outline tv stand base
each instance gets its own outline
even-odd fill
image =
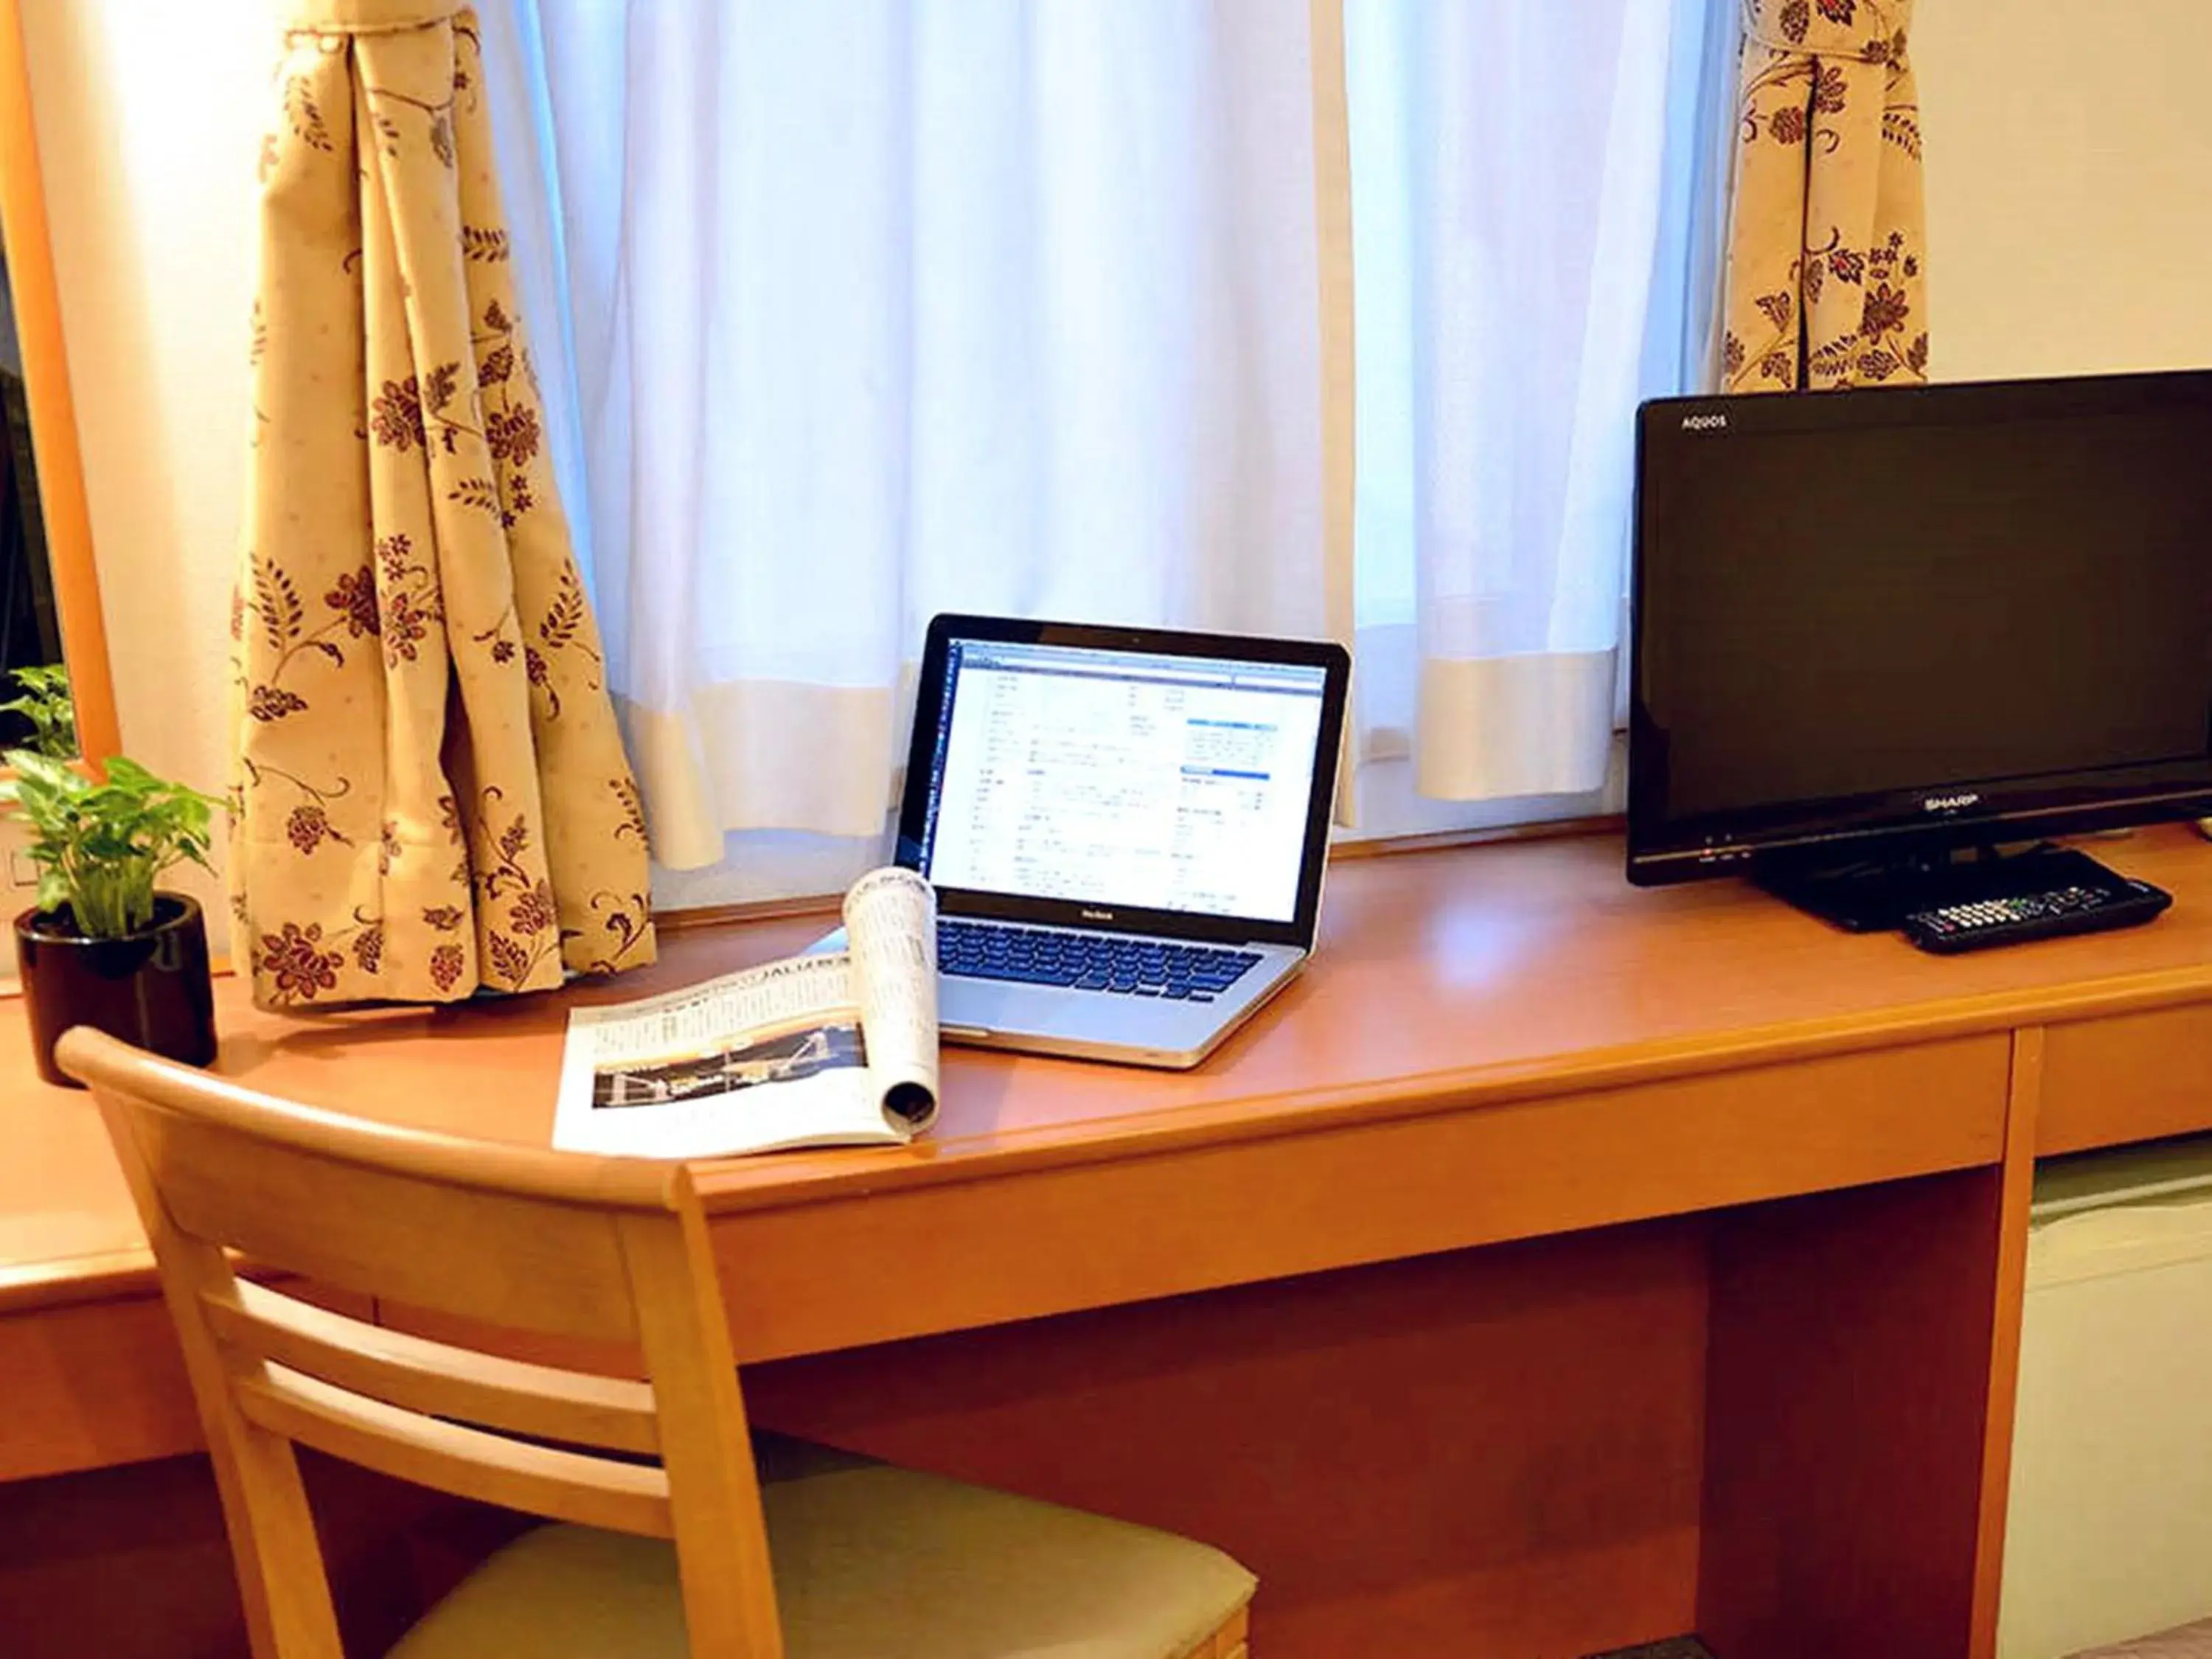
[[[1839,928],[1854,933],[1895,930],[1914,912],[1990,899],[2027,896],[2077,885],[2106,891],[2127,888],[2127,879],[2082,851],[2045,842],[2008,852],[1988,846],[1903,859],[1826,865],[1778,860],[1756,866],[1753,878],[1765,890]]]

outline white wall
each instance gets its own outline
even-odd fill
[[[247,400],[246,350],[255,234],[254,180],[275,35],[266,0],[21,0],[33,103],[123,744],[155,769],[218,792],[228,778],[224,722],[229,579],[242,499]],[[210,903],[210,927],[222,932],[228,912]],[[185,882],[207,899],[214,884]]]
[[[21,0],[125,744],[149,764],[210,787],[225,780],[224,688],[228,596],[240,496],[246,404],[245,337],[253,258],[252,183],[272,35],[265,0]],[[1949,379],[2212,364],[2212,122],[2204,119],[2203,66],[2212,64],[2212,8],[2200,0],[1920,0],[1915,50],[1925,105],[1935,368]]]
[[[1911,49],[1920,86],[1926,147],[1933,368],[1949,380],[2212,365],[2212,136],[2205,71],[2212,66],[2212,8],[2201,0],[1918,0]]]

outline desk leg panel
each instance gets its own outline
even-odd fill
[[[1715,1219],[1706,1469],[1698,1627],[1722,1659],[1823,1659],[1879,1653],[1886,1659],[1958,1659],[1969,1651],[1990,1387],[2003,1170],[1993,1168],[1760,1205]]]
[[[2007,1156],[2002,1174],[1990,1340],[1989,1403],[1985,1417],[1970,1659],[1995,1659],[2013,1440],[2014,1432],[2027,1263],[2046,1038],[2044,1028],[2028,1027],[2015,1031],[2007,1137]]]
[[[746,1367],[747,1397],[756,1422],[957,1476],[1170,1528],[1229,1549],[1259,1575],[1252,1650],[1270,1659],[1338,1659],[1350,1654],[1563,1659],[1688,1629],[1693,1611],[1706,1352],[1706,1224],[1693,1218],[1447,1255]]]

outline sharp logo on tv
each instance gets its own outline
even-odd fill
[[[1686,431],[1699,431],[1728,428],[1729,416],[1721,412],[1705,413],[1686,415],[1680,420],[1680,429]]]
[[[1922,801],[1923,809],[1927,811],[1936,812],[1962,810],[1978,804],[1981,799],[1978,792],[1968,792],[1931,796]]]

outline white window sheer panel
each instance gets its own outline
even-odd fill
[[[661,883],[657,897],[672,905],[821,890],[879,857],[904,741],[913,656],[932,613],[958,610],[1312,635],[1331,632],[1323,543],[1312,82],[1306,7],[1265,0],[513,0],[541,58],[581,421],[595,586],[615,688],[663,865],[696,871]]]
[[[538,377],[549,457],[567,518],[580,573],[598,611],[580,425],[570,332],[571,307],[557,198],[552,189],[555,140],[546,88],[544,42],[535,4],[491,2],[477,9],[481,58],[508,233],[507,256],[528,335],[530,360]]]
[[[1357,319],[1357,548],[1358,834],[1371,836],[1480,827],[1620,810],[1624,771],[1620,742],[1635,405],[1640,398],[1702,387],[1713,305],[1735,9],[1725,0],[1583,0],[1545,6],[1518,0],[1349,0],[1346,9]]]

